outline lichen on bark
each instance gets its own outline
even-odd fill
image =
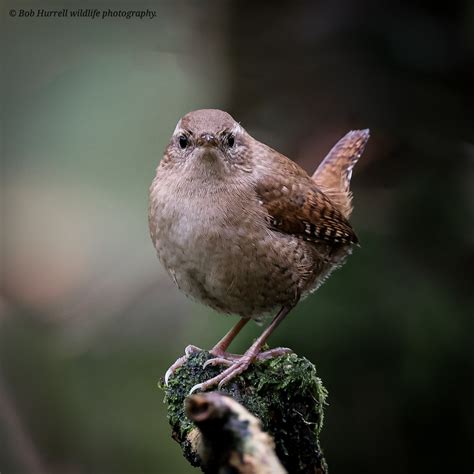
[[[315,366],[305,358],[291,353],[276,358],[252,364],[249,369],[222,388],[221,393],[228,395],[248,409],[252,414],[261,420],[263,428],[274,438],[277,455],[288,472],[301,474],[312,473],[327,473],[327,466],[319,443],[319,434],[323,424],[324,408],[327,392],[317,374]],[[194,466],[201,466],[202,462],[188,436],[194,427],[193,423],[185,416],[184,401],[193,386],[218,374],[223,368],[209,366],[202,368],[205,361],[212,357],[207,351],[191,354],[185,364],[170,378],[168,386],[160,385],[164,391],[173,438],[179,443],[187,460]]]

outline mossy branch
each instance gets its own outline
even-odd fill
[[[273,437],[277,456],[288,472],[301,474],[327,473],[327,467],[319,442],[319,435],[323,422],[323,409],[327,393],[317,375],[315,366],[304,357],[299,357],[295,354],[288,354],[277,358],[256,363],[222,389],[220,393],[231,397],[261,421],[263,429]],[[201,368],[205,361],[212,357],[207,351],[191,354],[187,361],[171,378],[167,387],[162,387],[165,392],[165,402],[168,407],[168,417],[172,430],[172,436],[180,445],[187,460],[194,466],[200,466],[204,472],[220,472],[217,468],[213,467],[199,454],[195,440],[195,424],[186,416],[184,402],[192,386],[217,375],[222,368],[210,366]]]

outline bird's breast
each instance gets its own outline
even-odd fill
[[[235,201],[226,205],[229,196],[217,196],[213,199],[181,198],[179,203],[172,204],[168,198],[161,199],[157,193],[150,203],[150,229],[160,260],[177,285],[183,292],[221,312],[238,314],[249,317],[256,317],[295,296],[299,278],[294,269],[294,260],[299,265],[304,265],[305,255],[299,241],[268,230],[265,212],[256,200],[241,201],[237,207]]]

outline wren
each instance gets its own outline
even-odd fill
[[[352,171],[369,138],[369,130],[351,131],[338,142],[311,176],[293,161],[252,137],[227,113],[219,110],[207,109],[190,112],[180,119],[159,165],[150,188],[149,207],[149,228],[159,259],[177,287],[190,297],[222,313],[239,315],[241,319],[210,351],[213,356],[206,364],[227,366],[219,375],[192,388],[191,392],[225,384],[244,371],[256,360],[264,360],[291,351],[287,347],[261,351],[269,336],[298,302],[319,287],[333,270],[341,266],[359,240],[348,221],[352,210],[350,186]],[[226,350],[234,338],[250,319],[259,321],[273,311],[277,312],[271,323],[243,355],[229,354]],[[185,355],[177,360],[166,373],[165,382],[183,364],[190,352],[200,350],[194,346],[187,346]]]

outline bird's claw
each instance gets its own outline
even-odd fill
[[[242,355],[234,354],[229,353],[225,352],[216,353],[210,350],[211,355],[216,356],[206,361],[203,365],[203,369],[210,365],[213,366],[220,365],[224,365],[229,366],[242,357]]]
[[[242,355],[228,354],[226,352],[225,356],[212,358],[207,361],[203,364],[203,369],[209,365],[227,365],[228,367],[222,372],[216,376],[208,380],[193,386],[189,393],[190,395],[198,390],[205,391],[214,386],[217,385],[218,390],[221,390],[223,386],[237,376],[246,371],[253,361],[262,361],[281,356],[285,354],[293,352],[290,348],[279,347],[255,354],[246,354]]]
[[[202,383],[200,383],[195,385],[194,385],[190,390],[188,395],[192,395],[195,392],[199,390],[202,390]]]
[[[227,368],[215,377],[193,386],[188,394],[191,394],[199,390],[205,391],[217,384],[219,390],[231,380],[245,371],[255,361],[262,361],[293,352],[288,348],[279,347],[255,354],[250,352],[243,355],[232,354],[225,352],[216,352],[210,351],[214,357],[206,361],[203,365],[203,369],[209,366],[225,365]],[[175,363],[168,369],[165,375],[165,385],[168,385],[169,380],[176,370],[185,364],[190,355],[203,350],[193,345],[188,345],[185,350],[185,355],[177,359]]]
[[[224,385],[240,374],[247,370],[250,365],[255,359],[257,357],[252,357],[243,355],[239,359],[232,361],[226,359],[220,360],[217,357],[216,365],[219,363],[223,363],[230,366],[216,376],[199,384],[194,385],[189,392],[190,395],[198,390],[205,391],[214,386],[217,385],[218,390],[221,390]],[[215,360],[211,358],[208,362]]]
[[[203,351],[199,347],[192,345],[188,345],[185,349],[185,355],[177,359],[169,368],[166,372],[164,378],[166,387],[167,386],[170,378],[175,372],[179,368],[185,363],[191,354]]]
[[[286,354],[293,353],[293,350],[289,348],[283,347],[276,347],[278,348],[271,349],[260,353],[256,356],[256,360],[261,361],[263,361],[278,357]]]

